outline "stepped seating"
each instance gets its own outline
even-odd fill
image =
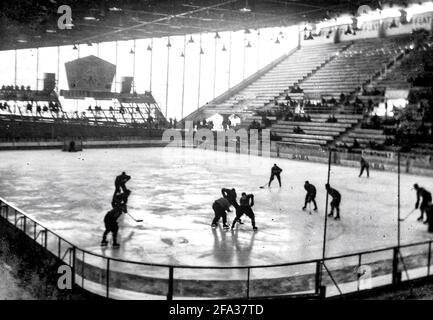
[[[384,76],[381,80],[376,82],[376,86],[399,89],[402,88],[410,88],[411,84],[407,81],[411,78],[415,78],[416,76],[424,71],[423,60],[427,58],[431,60],[433,55],[433,46],[431,43],[427,43],[422,47],[418,48],[414,50],[409,54],[404,57],[400,64],[399,64],[393,69]]]
[[[222,113],[224,111],[238,112],[240,110],[255,110],[263,106],[282,94],[291,86],[308,75],[314,70],[322,65],[330,58],[344,48],[344,44],[324,44],[313,47],[301,48],[253,83],[220,104],[214,105],[208,105],[216,112]]]
[[[347,95],[353,93],[365,83],[375,76],[399,55],[401,55],[405,45],[409,42],[409,37],[360,40],[352,45],[349,49],[342,53],[336,58],[303,82],[300,86],[304,91],[306,98],[312,99],[316,99],[323,95],[333,96],[337,99],[342,92]]]
[[[378,144],[382,144],[386,141],[386,137],[383,130],[368,129],[356,128],[345,137],[342,138],[340,142],[339,140],[336,145],[339,146],[352,146],[355,139],[358,141],[359,145],[363,148],[368,146],[370,142],[374,142]]]
[[[339,121],[335,123],[330,123],[326,122],[329,116],[328,114],[315,114],[313,115],[309,115],[312,121],[311,122],[279,121],[271,127],[271,131],[277,136],[281,137],[280,143],[293,145],[316,146],[324,146],[334,141],[335,139],[354,125],[358,123],[362,117],[357,115],[344,115],[338,114],[334,116]],[[303,133],[294,133],[294,129],[298,127],[302,129]]]

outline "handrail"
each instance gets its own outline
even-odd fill
[[[167,268],[169,272],[168,283],[168,292],[166,298],[170,301],[173,297],[174,269],[202,269],[219,270],[223,269],[228,270],[247,270],[248,275],[247,279],[246,294],[247,298],[251,298],[250,291],[250,275],[251,269],[262,268],[269,268],[311,264],[316,264],[315,292],[314,296],[321,297],[325,296],[325,291],[322,292],[321,286],[320,266],[323,266],[328,273],[333,283],[337,288],[340,295],[343,294],[337,282],[325,264],[326,261],[358,256],[358,263],[360,266],[361,256],[368,254],[388,251],[393,250],[394,254],[393,263],[392,279],[395,284],[400,280],[396,267],[401,259],[407,276],[407,280],[409,280],[409,274],[400,252],[401,248],[413,247],[423,245],[428,245],[429,250],[428,255],[427,276],[430,276],[431,249],[433,240],[420,241],[414,243],[356,252],[329,257],[273,264],[246,266],[208,266],[186,265],[175,265],[159,263],[153,263],[141,261],[128,260],[106,256],[83,249],[82,249],[46,227],[35,219],[30,217],[10,203],[0,197],[0,207],[6,207],[6,219],[10,224],[9,217],[20,220],[24,219],[24,225],[20,230],[24,232],[27,236],[31,237],[30,232],[26,232],[27,221],[33,222],[33,239],[36,243],[41,233],[45,233],[45,239],[41,245],[47,250],[47,233],[54,235],[58,243],[56,252],[50,251],[54,254],[63,262],[73,268],[73,273],[75,278],[76,259],[79,258],[77,251],[81,252],[82,256],[81,266],[82,270],[81,278],[82,288],[84,285],[84,258],[86,254],[103,259],[106,263],[107,268],[105,271],[105,295],[108,299],[110,295],[110,267],[113,262],[128,263],[126,264]],[[65,251],[62,254],[61,243],[66,243],[70,247],[65,247]],[[9,209],[15,210],[14,215],[9,215]],[[36,235],[36,227],[43,228]],[[68,261],[64,261],[68,253],[69,257]],[[17,213],[21,216],[17,219]],[[1,217],[3,218],[2,212],[0,211]],[[289,292],[289,296],[294,294]],[[14,225],[19,228],[16,224]]]
[[[355,256],[375,253],[387,251],[397,248],[404,248],[429,244],[433,242],[433,240],[428,240],[407,244],[403,244],[399,246],[391,246],[383,248],[369,250],[359,251],[351,253],[327,257],[323,259],[319,258],[297,261],[274,264],[239,266],[210,266],[204,265],[200,266],[194,265],[174,265],[170,264],[156,263],[132,260],[127,260],[118,258],[110,257],[80,248],[56,233],[47,228],[12,205],[2,198],[0,196],[0,202],[4,203],[26,216],[29,220],[38,224],[38,225],[57,237],[71,246],[76,248],[80,251],[100,258],[109,259],[117,262],[134,264],[158,267],[164,267],[168,268],[173,267],[183,269],[253,269],[258,268],[275,267],[292,266],[302,264],[308,264],[346,258]]]

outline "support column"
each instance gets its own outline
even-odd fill
[[[39,72],[39,48],[36,48],[36,80],[35,78],[36,82],[35,90],[38,90]]]
[[[15,49],[14,52],[14,84],[16,87],[17,83],[17,49]]]
[[[228,88],[226,89],[230,89],[231,71],[231,58],[232,40],[232,33],[230,30],[229,37],[229,47],[228,52],[229,56],[228,67]]]
[[[166,93],[165,110],[165,117],[167,117],[168,109],[168,103],[169,85],[169,68],[170,62],[169,64],[170,58],[170,47],[167,43],[167,66],[166,83]],[[170,37],[168,37],[168,43],[170,43]]]
[[[133,79],[132,84],[132,91],[135,92],[136,92],[135,77],[136,71],[135,73],[136,65],[136,39],[134,39],[133,42],[133,66],[132,75]]]
[[[152,80],[153,64],[153,38],[151,39],[151,43],[150,48],[151,46],[150,55],[150,78],[149,91],[152,92]]]
[[[114,92],[117,92],[117,86],[118,82],[117,80],[118,72],[117,74],[118,62],[118,41],[116,41],[115,44],[115,68],[114,83],[115,81],[114,88]]]
[[[184,115],[184,105],[185,87],[185,75],[186,57],[186,35],[184,35],[184,39],[183,54],[183,66],[182,85],[182,89],[181,108],[181,119],[183,119]]]
[[[197,109],[201,108],[200,107],[200,98],[201,80],[201,64],[202,46],[202,36],[200,33],[200,39],[199,44],[200,42],[199,60],[199,64],[198,83],[198,94]]]

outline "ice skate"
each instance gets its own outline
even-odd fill
[[[102,247],[103,245],[103,247],[108,245],[108,241],[104,240],[102,240],[100,244]]]
[[[257,227],[253,227],[253,231],[256,231],[254,232],[258,231],[258,228]]]
[[[217,226],[217,224],[213,224],[211,225],[212,229],[215,229]]]
[[[120,244],[116,242],[112,244],[112,246],[115,250],[116,249],[120,247]]]

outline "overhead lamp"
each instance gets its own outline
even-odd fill
[[[152,51],[152,47],[151,49],[150,43],[147,48],[147,51]]]
[[[223,44],[222,50],[223,52],[227,51],[225,45]]]
[[[275,44],[280,44],[279,38],[277,36],[277,40],[276,38]]]
[[[180,56],[181,58],[185,58],[185,56],[183,52],[182,52]]]
[[[245,34],[250,34],[251,33],[249,29],[245,29]]]
[[[78,50],[77,46],[74,44],[73,49],[74,50]]]
[[[215,37],[215,39],[220,39],[220,36],[218,32],[216,32]]]
[[[193,37],[191,35],[190,38],[188,42],[189,43],[194,43]]]
[[[245,1],[245,6],[239,10],[242,12],[247,13],[247,12],[251,12],[251,9],[248,3],[248,0]]]
[[[90,46],[94,46],[93,45],[90,41],[87,45],[90,47]]]
[[[246,48],[251,48],[251,44],[249,40],[246,46]]]
[[[166,46],[169,48],[172,46],[169,40],[168,41],[168,42]]]
[[[204,54],[204,52],[202,48],[200,48],[200,55]]]
[[[133,51],[132,47],[129,53],[131,54],[135,54],[134,49]]]

